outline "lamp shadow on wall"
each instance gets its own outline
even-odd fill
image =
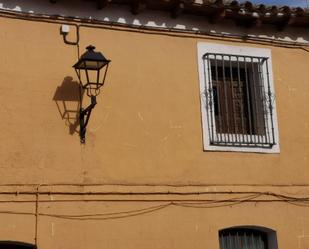
[[[11,249],[36,249],[37,247],[37,246],[30,244],[21,242],[11,241],[0,241],[0,248]]]
[[[69,134],[72,135],[79,132],[78,128],[79,126],[79,113],[84,93],[84,90],[82,89],[77,81],[73,81],[73,78],[70,76],[66,76],[62,82],[60,86],[58,86],[54,95],[53,100],[56,104],[59,113],[62,120],[65,120],[65,124],[69,127]]]

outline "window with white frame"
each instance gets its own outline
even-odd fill
[[[275,231],[268,228],[260,227],[235,227],[231,228],[224,229],[219,231],[219,239],[220,249],[278,249],[277,238]]]
[[[207,43],[198,43],[198,55],[201,97],[201,106],[203,126],[204,150],[244,151],[253,152],[279,153],[279,141],[276,110],[274,88],[273,84],[271,55],[270,50],[257,48],[224,45]]]

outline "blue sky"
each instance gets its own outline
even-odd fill
[[[252,3],[259,4],[264,3],[262,4],[269,5],[287,5],[293,7],[309,7],[309,0],[251,0]],[[243,0],[239,2],[245,2],[245,0]]]

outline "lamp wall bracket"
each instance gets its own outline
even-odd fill
[[[96,96],[91,96],[91,104],[86,108],[85,109],[81,108],[80,111],[79,117],[80,125],[80,140],[83,145],[85,142],[86,128],[88,124],[89,120],[92,110],[95,106],[97,104],[96,100]]]

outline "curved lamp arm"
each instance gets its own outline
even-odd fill
[[[97,104],[96,100],[96,96],[91,96],[91,104],[85,109],[81,108],[80,111],[79,117],[80,123],[80,139],[81,143],[85,143],[85,139],[86,129],[88,123],[92,110],[95,106]]]

